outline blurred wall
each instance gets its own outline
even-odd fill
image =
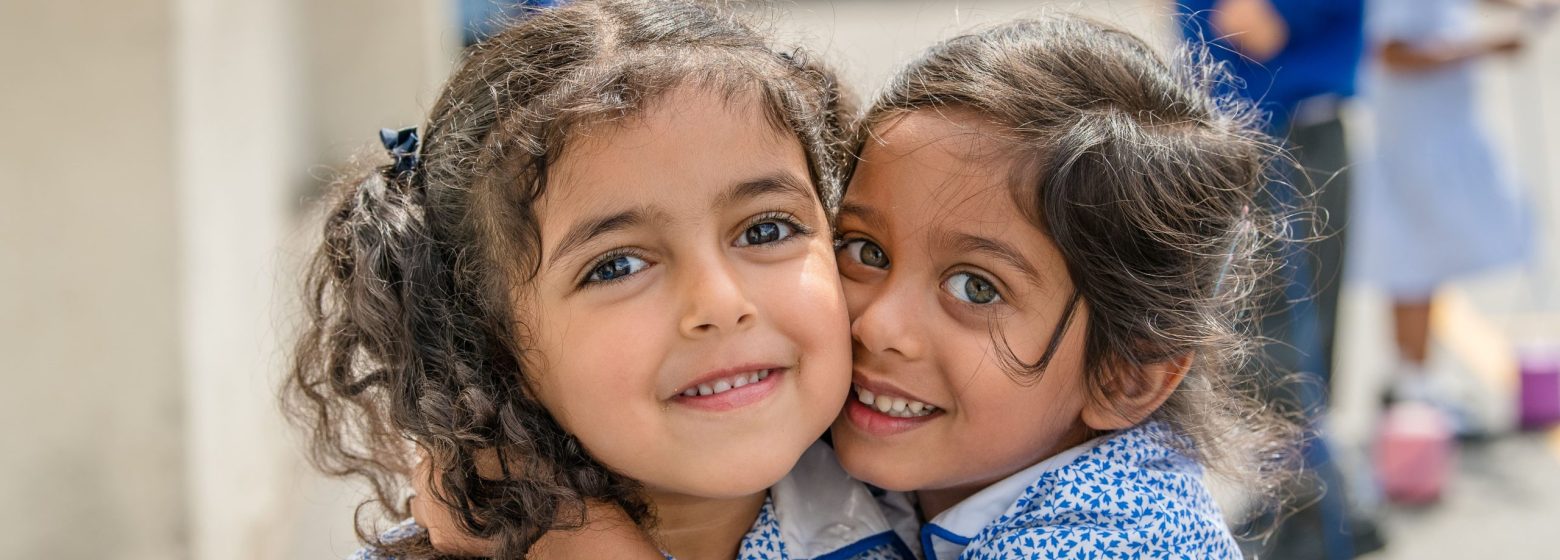
[[[0,534],[0,556],[15,558],[170,558],[179,550],[185,530],[182,374],[179,337],[178,198],[174,116],[174,5],[164,2],[94,4],[67,2],[0,2],[0,49],[7,53],[0,91],[0,182],[4,193],[0,205],[0,355],[5,356],[0,411],[6,428],[0,431]]]
[[[330,170],[322,166],[373,144],[377,127],[414,123],[450,64],[458,38],[452,10],[445,2],[362,0],[248,2],[236,0],[0,1],[0,48],[9,55],[0,70],[0,254],[0,355],[6,355],[0,417],[7,427],[0,436],[0,558],[262,558],[343,556],[352,550],[349,509],[357,498],[346,485],[322,483],[300,463],[294,433],[280,423],[275,397],[297,284],[295,268],[311,239],[297,221]]]

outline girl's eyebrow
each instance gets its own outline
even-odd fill
[[[999,240],[972,235],[967,233],[939,230],[933,232],[929,238],[939,245],[944,246],[954,254],[982,254],[1006,263],[1029,277],[1032,283],[1039,284],[1041,280],[1038,269],[1013,246]]]
[[[590,241],[598,237],[649,222],[653,212],[644,208],[637,208],[581,221],[567,231],[554,250],[549,261],[549,266],[563,260],[569,253],[574,252],[585,246]]]
[[[874,209],[866,206],[842,200],[836,217],[842,219],[848,216],[858,219],[866,223],[866,225],[878,231],[887,231],[887,223],[883,216]]]
[[[807,201],[813,201],[813,190],[793,174],[783,171],[776,171],[767,175],[735,183],[717,198],[713,207],[715,209],[725,208],[738,202],[770,194],[775,194]]]

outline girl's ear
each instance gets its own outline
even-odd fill
[[[1092,429],[1099,431],[1113,431],[1129,428],[1141,422],[1156,410],[1166,401],[1182,380],[1193,362],[1192,354],[1186,354],[1168,361],[1145,365],[1134,374],[1117,375],[1101,384],[1085,405],[1082,414],[1082,421]]]

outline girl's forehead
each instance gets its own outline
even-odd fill
[[[774,126],[757,95],[743,94],[730,95],[709,87],[681,86],[646,104],[640,111],[626,117],[579,128],[571,133],[559,158],[551,165],[544,201],[565,202],[578,194],[605,189],[615,196],[645,194],[628,186],[650,187],[647,193],[676,194],[688,186],[689,181],[715,180],[727,175],[750,173],[756,170],[801,163],[805,178],[807,161],[801,143],[794,132]]]
[[[976,163],[985,166],[1000,164],[1006,166],[1008,162],[995,160],[1011,158],[1015,146],[1008,140],[1005,128],[983,113],[960,106],[926,107],[889,116],[872,125],[860,155],[863,162],[875,161],[884,163],[914,155],[921,159],[951,159]],[[929,149],[936,154],[925,154]]]

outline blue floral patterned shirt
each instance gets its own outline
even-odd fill
[[[1163,424],[1152,422],[1080,445],[1013,475],[978,492],[919,528],[920,556],[926,560],[1042,558],[1201,559],[1237,559],[1242,557],[1219,509],[1203,484],[1201,465],[1164,443],[1175,437]],[[903,537],[908,538],[914,509],[907,495],[893,494],[884,497],[884,507]]]

